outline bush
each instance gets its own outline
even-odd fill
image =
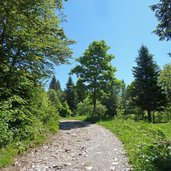
[[[82,102],[80,102],[77,106],[77,115],[83,115],[87,116],[90,120],[100,120],[105,117],[105,112],[107,111],[106,106],[102,105],[101,103],[97,101],[96,108],[96,112],[93,116],[92,114],[93,110],[93,107],[91,103],[89,98],[87,98]]]
[[[163,171],[163,166],[167,159],[170,154],[171,143],[170,145],[170,143],[166,141],[166,138],[163,132],[158,128],[152,127],[153,128],[149,128],[143,131],[146,137],[146,141],[145,142],[141,142],[137,145],[135,158],[135,170],[138,171],[146,170],[147,171]]]
[[[36,141],[34,140],[40,141],[37,139],[41,136],[39,135],[43,135],[47,132],[56,132],[58,129],[58,114],[55,107],[53,105],[49,100],[47,93],[42,89],[39,86],[36,90],[36,87],[33,92],[32,99],[27,101],[22,98],[19,96],[15,95],[9,98],[5,101],[2,101],[0,105],[0,147],[4,147],[9,144],[12,143],[16,143],[22,141]]]
[[[69,107],[67,102],[65,101],[62,106],[59,112],[60,114],[60,116],[65,117],[71,116],[72,114],[72,112]]]
[[[90,105],[90,101],[88,98],[84,99],[84,101],[79,103],[78,102],[76,114],[79,115],[83,116],[82,115],[88,116],[91,115],[93,109],[91,103]]]

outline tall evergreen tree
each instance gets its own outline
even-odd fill
[[[52,77],[52,79],[49,86],[49,90],[52,89],[56,91],[56,92],[60,89],[59,84],[59,82],[57,82],[55,75]]]
[[[72,112],[76,109],[76,99],[75,86],[71,77],[69,77],[68,80],[68,82],[67,82],[65,91],[66,101],[68,103],[69,107],[70,108]]]
[[[72,73],[75,73],[84,83],[92,101],[93,107],[93,115],[94,113],[95,115],[96,111],[97,100],[101,99],[101,97],[103,93],[108,86],[114,78],[114,75],[115,69],[110,63],[114,56],[112,55],[106,54],[109,49],[105,41],[95,41],[90,44],[88,48],[83,55],[79,58],[77,60],[80,64],[75,67],[72,71]]]
[[[136,59],[137,66],[135,67],[133,67],[133,73],[135,80],[135,88],[137,96],[136,103],[142,110],[146,110],[148,114],[148,121],[151,122],[152,120],[151,113],[154,111],[160,110],[164,104],[165,102],[165,95],[162,91],[161,87],[158,84],[159,68],[153,59],[153,55],[150,54],[148,48],[144,46],[142,46],[139,51],[139,54],[137,58]]]

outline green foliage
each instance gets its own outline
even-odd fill
[[[49,86],[49,90],[52,89],[56,91],[56,92],[61,91],[61,89],[60,82],[57,80],[56,79],[55,74],[52,78],[52,79]]]
[[[62,104],[62,108],[60,110],[60,116],[65,117],[71,116],[72,115],[72,111],[71,111],[67,102],[66,101]]]
[[[171,103],[171,64],[166,64],[162,70],[160,71],[159,80],[159,84],[161,85],[165,92],[167,97],[168,105],[170,105]]]
[[[22,152],[29,147],[34,143],[41,143],[44,138],[46,133],[51,132],[55,133],[58,129],[58,115],[55,108],[49,100],[47,93],[42,90],[41,87],[37,87],[37,90],[35,87],[31,102],[24,100],[18,96],[14,96],[5,101],[3,101],[0,110],[0,126],[1,132],[0,137],[0,165],[4,165],[6,163],[10,162],[13,156],[10,152],[8,157],[6,154],[7,159],[9,156],[9,160],[5,161],[3,151],[1,149],[3,146],[5,151],[7,147],[13,144],[12,149],[18,153]]]
[[[88,120],[93,120],[95,121],[100,120],[105,117],[105,116],[106,110],[107,112],[106,106],[102,105],[99,101],[97,101],[96,112],[94,115],[92,115],[93,111],[93,105],[91,104],[91,100],[88,98],[87,98],[82,102],[78,103],[77,108],[77,115],[81,115],[88,116],[86,117],[90,119]]]
[[[125,120],[115,119],[110,121],[105,121],[99,122],[99,124],[109,129],[119,137],[124,144],[126,150],[129,156],[131,164],[132,164],[135,171],[143,171],[141,170],[150,171],[162,171],[171,170],[171,165],[167,162],[169,161],[171,156],[170,155],[171,143],[166,139],[171,138],[170,134],[165,133],[167,129],[168,133],[171,131],[169,125],[154,125],[142,122],[137,122],[130,120]]]
[[[110,64],[111,60],[115,57],[112,55],[106,54],[109,49],[105,41],[95,41],[90,44],[88,48],[81,57],[76,60],[80,63],[80,64],[75,67],[72,71],[72,73],[75,73],[79,79],[83,82],[92,102],[93,106],[93,114],[97,113],[96,112],[96,110],[97,100],[101,101],[100,100],[100,99],[103,93],[114,78],[114,73],[116,69]]]
[[[117,116],[117,111],[119,107],[119,99],[123,86],[123,82],[115,78],[116,79],[111,80],[110,84],[109,84],[107,89],[103,95],[101,99],[101,103],[106,106],[107,111],[106,112],[105,117],[107,118],[111,118],[115,116],[116,114]]]
[[[151,6],[151,8],[155,13],[156,18],[157,18],[159,23],[158,24],[156,30],[153,32],[159,36],[160,40],[164,40],[164,39],[168,41],[169,40],[171,40],[171,23],[170,25],[171,17],[171,1],[169,0],[160,0],[160,2],[156,4]]]
[[[68,46],[74,42],[67,38],[63,30],[60,26],[61,20],[56,14],[60,14],[62,9],[62,0],[39,1],[39,0],[32,1],[26,0],[5,0],[0,3],[0,166],[4,166],[14,155],[23,151],[32,145],[43,141],[46,133],[58,131],[58,108],[60,108],[60,103],[57,94],[51,90],[48,95],[42,88],[41,81],[52,73],[54,65],[67,62],[72,53]],[[8,148],[9,146],[13,154],[4,155],[4,151],[9,152]],[[52,90],[56,87],[51,86]],[[6,162],[4,156],[6,156],[7,160]]]
[[[68,104],[71,111],[72,111],[73,113],[76,108],[76,95],[75,86],[71,77],[70,78],[69,76],[68,81],[66,85],[65,94],[65,99],[67,103]]]
[[[49,99],[52,103],[55,108],[56,108],[56,112],[59,112],[62,106],[62,105],[59,99],[56,91],[52,89],[50,89],[48,93]]]
[[[83,102],[78,103],[77,108],[77,115],[81,115],[90,116],[93,110],[90,99],[88,98],[87,98],[83,100]]]
[[[135,95],[134,100],[137,106],[141,108],[142,110],[146,110],[148,113],[148,121],[150,122],[152,121],[151,114],[152,111],[157,111],[162,109],[166,102],[165,99],[165,95],[160,85],[158,85],[159,68],[155,62],[154,63],[153,57],[149,52],[147,48],[148,47],[142,46],[139,51],[139,54],[137,58],[136,59],[137,66],[135,67],[133,67],[133,74],[135,79],[134,86],[134,94],[136,94],[136,97]]]
[[[79,102],[83,102],[84,98],[85,99],[87,95],[86,87],[81,79],[78,79],[76,83],[75,90],[76,88],[77,105]]]

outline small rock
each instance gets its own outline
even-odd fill
[[[48,149],[48,146],[46,145],[43,146],[44,149]]]
[[[52,167],[59,170],[62,169],[62,166],[54,165]]]
[[[67,153],[71,150],[69,149],[65,149],[65,153],[66,151]]]
[[[110,167],[110,171],[115,171],[115,167]]]
[[[71,163],[65,163],[64,166],[71,166]]]
[[[112,165],[118,165],[118,162],[112,162]]]
[[[87,166],[89,167],[85,167],[87,171],[88,170],[92,170],[94,168],[91,166]]]

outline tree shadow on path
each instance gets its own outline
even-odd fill
[[[83,127],[87,127],[91,124],[93,123],[88,122],[74,121],[60,121],[59,129],[62,130],[68,130],[75,129]]]

